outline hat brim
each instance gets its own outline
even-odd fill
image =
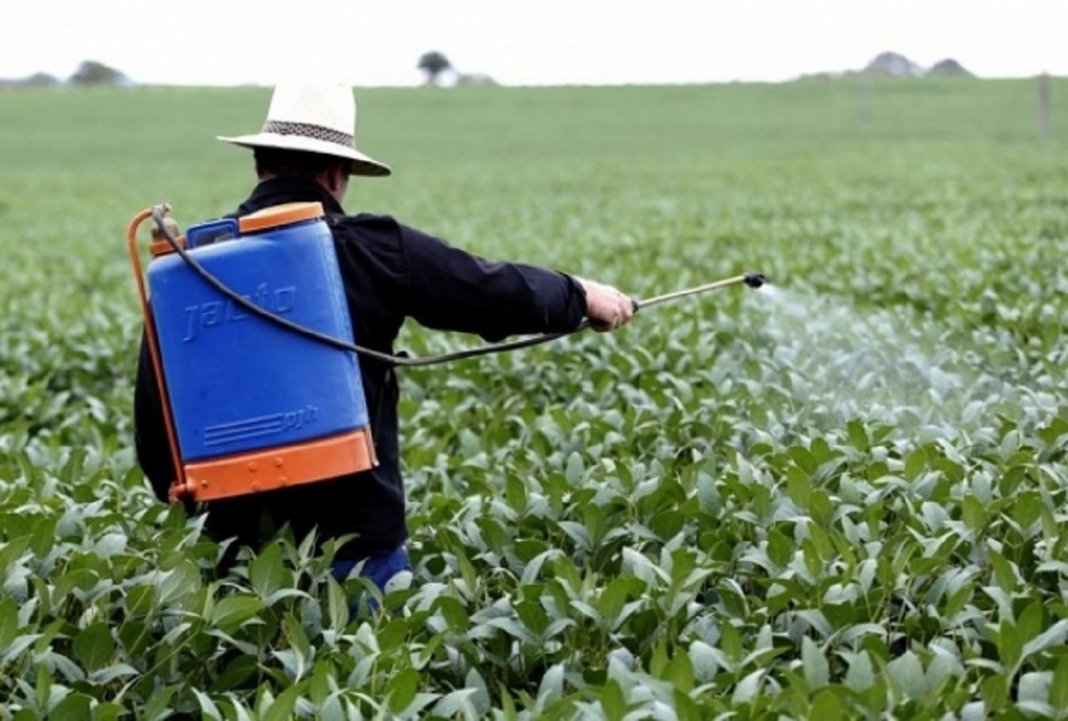
[[[282,135],[269,133],[256,134],[232,137],[217,136],[218,140],[249,148],[264,147],[315,153],[351,160],[350,175],[387,177],[392,172],[389,166],[374,159],[355,149],[326,141],[292,135]]]

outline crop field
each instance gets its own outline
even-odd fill
[[[141,319],[123,245],[126,223],[141,208],[168,199],[182,227],[231,211],[253,186],[250,154],[213,138],[256,130],[267,108],[267,89],[155,89],[0,92],[0,719],[379,719],[1068,718],[1068,80],[1053,80],[1053,137],[1038,139],[1036,81],[921,80],[876,82],[868,91],[851,81],[700,87],[368,90],[360,93],[360,146],[394,167],[394,178],[353,180],[345,209],[385,213],[481,255],[548,266],[611,283],[639,299],[754,269],[774,283],[767,292],[735,288],[648,309],[614,334],[583,333],[536,349],[401,373],[401,425],[414,573],[383,596],[381,613],[348,602],[367,588],[356,576],[338,584],[328,573],[334,545],[284,534],[222,573],[215,566],[225,548],[202,535],[203,518],[156,502],[133,457],[132,389]],[[477,339],[408,327],[397,346],[420,355],[475,345]]]

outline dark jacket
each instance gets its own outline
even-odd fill
[[[384,216],[345,216],[340,205],[317,182],[288,177],[261,182],[235,214],[244,215],[282,202],[319,201],[331,216],[335,246],[357,343],[393,354],[393,342],[407,316],[430,328],[474,333],[493,341],[514,334],[569,331],[577,327],[586,312],[584,292],[574,279],[564,274],[520,264],[488,262]],[[209,502],[206,532],[218,540],[232,537],[255,548],[288,522],[299,539],[316,527],[320,539],[358,533],[337,557],[358,558],[395,548],[408,537],[404,516],[404,491],[399,467],[396,377],[393,371],[380,362],[361,357],[360,366],[380,466],[368,472],[254,496]],[[173,476],[160,402],[143,342],[135,393],[136,448],[139,462],[157,495],[165,501]],[[447,366],[435,372],[448,373]]]

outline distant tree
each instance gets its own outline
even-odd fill
[[[122,72],[96,61],[87,60],[81,63],[78,69],[70,78],[70,83],[74,85],[125,85],[129,83],[127,76]]]
[[[946,76],[969,77],[974,77],[973,74],[966,69],[957,61],[951,58],[947,58],[938,62],[927,71],[927,74],[933,76]]]
[[[903,55],[893,52],[883,52],[870,61],[863,72],[869,75],[895,77],[914,77],[923,74],[920,66]]]
[[[52,87],[60,84],[59,79],[49,73],[39,72],[31,75],[24,79],[21,84],[28,87]]]
[[[423,54],[419,59],[416,67],[427,74],[427,85],[437,85],[440,75],[445,71],[452,68],[451,63],[444,54],[438,51],[431,51]]]

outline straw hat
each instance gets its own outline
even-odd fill
[[[341,85],[310,85],[280,84],[274,90],[265,122],[259,133],[234,137],[217,136],[219,140],[250,148],[265,147],[318,153],[352,160],[350,173],[354,175],[385,176],[391,173],[390,167],[366,155],[357,149],[355,142],[356,114],[356,102],[351,88]]]

